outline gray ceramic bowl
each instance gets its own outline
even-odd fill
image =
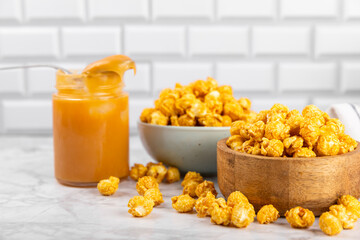
[[[154,159],[162,162],[167,165],[177,167],[181,172],[194,171],[207,175],[215,175],[217,170],[216,164],[217,160],[217,142],[222,139],[230,136],[230,127],[182,127],[168,126],[152,125],[138,121],[138,129],[141,140],[148,154]]]

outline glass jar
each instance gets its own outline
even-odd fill
[[[129,170],[129,121],[128,94],[122,91],[122,78],[123,72],[118,73],[109,71],[97,72],[94,74],[88,74],[78,73],[68,74],[58,71],[56,82],[57,93],[53,94],[53,127],[54,147],[55,177],[61,184],[73,186],[96,186],[97,182],[103,179],[113,176],[121,178],[128,176]]]

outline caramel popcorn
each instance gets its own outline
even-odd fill
[[[215,199],[210,208],[211,222],[216,224],[219,225],[224,225],[226,226],[230,224],[231,220],[232,211],[232,207],[227,206],[225,199],[221,198],[217,198],[219,199]]]
[[[151,213],[151,212],[153,209],[154,203],[152,199],[146,197],[140,196],[134,196],[134,197],[130,199],[128,203],[128,207],[131,208],[127,211],[131,214],[136,217],[142,217],[146,216]]]
[[[285,215],[286,219],[293,228],[307,228],[314,224],[315,218],[313,212],[307,209],[305,209],[301,207],[296,207],[286,211]]]
[[[265,123],[261,121],[259,121],[251,125],[249,129],[248,128],[249,137],[258,142],[261,142],[263,137],[264,137],[265,131]]]
[[[183,190],[183,194],[187,194],[191,196],[191,197],[195,197],[197,196],[196,193],[196,189],[200,183],[195,181],[188,181],[184,187]]]
[[[274,222],[280,217],[279,213],[276,208],[273,205],[269,204],[271,205],[266,205],[264,206],[258,211],[257,216],[257,221],[261,224],[266,224]]]
[[[257,116],[251,109],[251,101],[246,98],[235,99],[231,86],[219,86],[215,79],[209,77],[205,80],[198,80],[193,82],[186,86],[177,83],[174,89],[167,88],[161,91],[158,99],[154,101],[155,108],[148,108],[144,109],[140,116],[140,120],[146,123],[162,125],[183,126],[196,126],[215,127],[230,126],[233,121],[238,120],[251,121]]]
[[[244,204],[242,205],[249,203],[249,202],[245,195],[244,195],[239,191],[235,191],[230,194],[227,199],[227,205],[231,207],[233,207],[238,204]]]
[[[341,205],[334,205],[329,208],[330,211],[329,212],[333,215],[339,219],[342,225],[343,229],[352,229],[354,226],[354,224],[357,220],[357,216],[356,216],[351,212],[347,210],[345,206]]]
[[[255,215],[255,211],[253,205],[252,205],[249,203],[245,204],[238,204],[233,207],[232,211],[231,222],[233,226],[240,228],[244,228],[254,221]]]
[[[341,204],[346,207],[347,210],[359,218],[360,218],[360,202],[354,197],[350,195],[344,195],[340,197],[337,202],[339,204]]]
[[[189,172],[188,171],[184,177],[184,179],[180,185],[184,187],[188,182],[193,181],[200,183],[203,182],[203,178],[199,173],[190,171]]]
[[[148,171],[147,167],[143,166],[145,165],[139,164],[135,164],[133,165],[135,166],[131,167],[130,172],[130,176],[133,180],[137,181],[140,178],[146,175],[147,171]]]
[[[293,156],[293,157],[306,158],[312,157],[316,157],[316,153],[310,149],[305,147],[303,147],[299,149],[295,151],[295,152]]]
[[[120,181],[119,178],[111,176],[109,179],[105,179],[100,181],[97,185],[97,187],[100,193],[105,196],[109,196],[114,194],[117,191],[119,182]]]
[[[318,155],[321,156],[330,156],[337,155],[340,149],[340,142],[338,138],[335,134],[328,134],[324,135],[321,135],[317,143],[316,150]]]
[[[249,119],[250,114],[248,114],[245,121],[241,120],[235,121],[231,124],[230,131],[231,136],[226,143],[228,147],[236,151],[256,155],[261,155],[273,157],[309,157],[338,155],[352,151],[357,147],[357,142],[349,136],[344,134],[345,128],[343,124],[338,119],[330,118],[328,114],[322,111],[313,105],[306,106],[301,113],[297,110],[289,111],[288,107],[281,104],[276,104],[269,110],[264,110]]]
[[[176,196],[175,196],[171,198],[172,202],[172,207],[179,212],[183,213],[184,212],[189,212],[193,211],[194,205],[195,207],[196,200],[191,197],[187,194],[184,195]]]
[[[144,194],[144,197],[146,197],[153,200],[154,204],[154,206],[157,206],[164,202],[162,194],[158,188],[151,188],[147,190],[146,190]]]
[[[157,181],[154,177],[150,176],[145,176],[141,178],[140,178],[137,183],[136,186],[137,191],[140,195],[144,195],[145,191],[152,188],[159,188],[158,182]]]
[[[196,187],[195,192],[197,197],[205,197],[209,191],[210,192],[216,197],[217,196],[217,192],[215,188],[214,183],[210,181],[206,181],[205,179],[205,181],[201,183]]]
[[[180,180],[180,173],[178,169],[174,167],[169,167],[167,171],[166,176],[165,176],[168,183],[172,183],[176,182]]]
[[[164,179],[167,172],[167,170],[165,166],[161,163],[157,164],[155,164],[149,167],[146,175],[154,177],[157,181],[159,183],[161,183],[163,179]]]
[[[319,219],[319,226],[322,231],[326,234],[330,236],[336,235],[340,233],[343,230],[341,222],[339,219],[330,213],[328,212],[323,212]]]
[[[261,154],[265,156],[275,157],[279,157],[283,155],[284,147],[283,143],[280,140],[276,139],[272,139],[270,140],[266,138],[263,138],[263,140],[261,144]]]
[[[201,217],[210,216],[210,210],[212,205],[215,201],[215,196],[214,196],[211,191],[207,192],[205,197],[199,197],[196,201],[195,205],[195,209],[197,212],[197,216],[201,218]]]
[[[294,136],[284,139],[283,144],[285,148],[285,152],[289,155],[291,156],[293,154],[298,150],[302,148],[303,146],[304,141],[302,137],[298,136]]]

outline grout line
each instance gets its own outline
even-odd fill
[[[122,24],[119,26],[120,30],[120,40],[119,38],[120,42],[119,44],[120,46],[120,52],[123,54],[125,54],[126,50],[125,52],[125,28],[124,24]]]
[[[335,77],[336,86],[337,90],[334,90],[340,95],[345,93],[343,86],[342,75],[342,65],[340,61],[337,61],[336,64],[336,68],[335,66],[336,70]]]
[[[274,69],[274,73],[273,74],[274,80],[273,82],[274,84],[272,92],[277,95],[280,95],[282,93],[280,89],[280,82],[279,77],[280,67],[278,62],[274,62],[273,69]]]
[[[312,61],[315,61],[316,59],[315,45],[316,43],[316,29],[315,25],[311,25],[313,26],[310,26],[310,34],[309,39],[310,37],[309,42],[310,46],[309,47],[310,53],[310,57]]]
[[[55,58],[58,60],[64,60],[65,58],[65,56],[63,46],[63,29],[64,28],[60,27],[58,29],[58,56]]]

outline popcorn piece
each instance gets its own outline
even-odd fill
[[[109,196],[114,194],[117,191],[119,182],[120,181],[119,178],[111,176],[109,179],[105,179],[98,182],[97,187],[100,193],[105,196]]]
[[[230,129],[230,133],[232,136],[235,135],[240,135],[240,129],[242,129],[245,124],[245,122],[241,120],[237,121],[236,121],[232,123]]]
[[[302,112],[303,117],[307,119],[310,119],[314,122],[312,123],[316,125],[319,127],[325,124],[324,112],[322,112],[319,108],[314,105],[309,105],[305,107]]]
[[[241,136],[237,135],[232,135],[234,136],[229,137],[226,142],[227,146],[236,151],[240,151],[240,150],[242,147],[243,142]]]
[[[180,126],[178,122],[178,117],[176,116],[171,116],[170,118],[170,122],[172,126]]]
[[[200,97],[204,97],[210,90],[210,88],[208,84],[203,80],[198,80],[194,82],[192,86],[195,96]]]
[[[326,121],[326,124],[320,128],[321,134],[334,134],[339,135],[344,134],[345,128],[345,126],[341,123],[342,122],[338,119],[333,118]]]
[[[234,121],[239,120],[242,118],[243,114],[243,110],[238,102],[234,100],[235,101],[230,101],[225,103],[224,105],[224,109],[223,110],[225,115],[231,116],[229,117]]]
[[[261,224],[266,224],[274,222],[280,217],[279,213],[276,208],[273,205],[269,204],[271,205],[266,205],[264,206],[258,211],[257,216],[257,221]]]
[[[190,117],[189,115],[185,114],[183,115],[178,118],[178,122],[179,126],[194,126],[196,125],[196,121],[195,117]]]
[[[176,98],[168,97],[160,98],[155,104],[156,109],[158,109],[161,113],[167,117],[168,117],[172,116],[177,115],[177,110],[176,112],[175,106]]]
[[[273,139],[277,139],[282,141],[286,138],[290,137],[290,127],[279,121],[271,121],[266,124],[265,131],[265,137],[269,139],[269,140]]]
[[[128,207],[131,208],[127,211],[131,214],[136,217],[142,217],[146,216],[151,213],[151,212],[153,209],[154,203],[152,199],[146,197],[140,196],[134,196],[134,197],[130,199],[128,203]]]
[[[194,103],[192,105],[190,109],[186,110],[186,113],[190,118],[203,117],[208,113],[208,111],[205,104],[199,100],[197,98]]]
[[[163,179],[164,179],[167,172],[167,170],[165,166],[161,163],[160,163],[158,164],[157,164],[150,166],[148,170],[146,175],[154,177],[157,181],[159,183],[161,183]]]
[[[293,228],[307,228],[314,224],[315,218],[313,212],[307,209],[305,209],[301,207],[296,207],[286,211],[285,215],[286,219]]]
[[[303,122],[303,118],[302,116],[298,110],[292,110],[287,114],[285,123],[290,127],[290,136],[299,135],[300,127],[302,120]]]
[[[283,155],[284,149],[284,147],[283,142],[277,139],[272,139],[270,140],[266,138],[263,138],[263,142],[261,144],[261,154],[265,156],[275,157],[279,157]]]
[[[214,183],[210,181],[206,181],[206,180],[196,186],[195,192],[197,197],[205,197],[209,191],[210,192],[216,197],[217,196],[217,192],[214,186]]]
[[[191,197],[187,194],[184,195],[176,196],[175,196],[171,198],[172,202],[172,207],[179,212],[183,213],[184,212],[189,212],[193,211],[194,205],[195,207],[196,200]]]
[[[314,147],[317,142],[320,135],[320,130],[319,126],[315,124],[312,120],[313,119],[304,119],[304,120],[300,125],[300,133],[299,131],[300,136],[302,136],[305,142],[309,147],[311,149]]]
[[[357,142],[348,135],[344,134],[340,134],[339,136],[340,144],[339,154],[342,154],[353,151],[357,146],[358,145]]]
[[[153,200],[154,204],[154,206],[157,206],[164,202],[162,194],[158,188],[151,188],[147,190],[146,190],[144,194],[144,198],[145,197]]]
[[[215,201],[215,196],[209,190],[206,195],[205,197],[200,197],[196,200],[195,209],[197,212],[197,216],[201,218],[206,216],[210,216],[210,210],[212,205]]]
[[[199,123],[203,126],[208,127],[222,127],[223,125],[222,120],[223,122],[223,119],[221,115],[217,114],[206,114],[205,116],[198,119]]]
[[[136,186],[137,191],[140,195],[144,195],[145,191],[152,188],[159,188],[158,182],[157,181],[154,177],[150,176],[145,176],[141,178],[140,178],[137,183]]]
[[[185,176],[183,182],[182,180],[181,186],[185,186],[188,182],[193,181],[200,183],[203,182],[203,178],[199,173],[190,171],[188,172],[187,172]]]
[[[147,167],[143,166],[145,165],[139,164],[133,164],[135,165],[131,167],[130,172],[130,176],[133,180],[137,181],[140,178],[146,175],[147,171],[148,171]]]
[[[195,197],[197,196],[196,194],[196,190],[197,186],[201,183],[194,181],[188,181],[186,185],[184,186],[183,190],[183,194],[187,194],[191,196],[191,197]]]
[[[304,147],[301,148],[295,151],[294,155],[293,156],[293,157],[306,158],[312,157],[316,157],[316,156],[315,152],[308,148]]]
[[[357,220],[357,216],[356,216],[351,212],[347,210],[345,206],[341,205],[333,205],[328,209],[330,210],[329,212],[340,220],[342,225],[343,229],[352,229],[354,226],[354,224]]]
[[[289,108],[286,106],[282,104],[276,103],[278,104],[274,104],[270,110],[272,113],[276,113],[283,114],[286,116],[289,112]]]
[[[168,123],[169,118],[162,114],[163,113],[159,111],[155,111],[150,114],[148,119],[148,123],[158,125],[167,125]]]
[[[221,114],[223,110],[223,103],[222,103],[220,94],[218,91],[214,90],[206,95],[204,99],[206,106],[210,111],[217,114]]]
[[[319,219],[319,225],[321,230],[326,234],[330,236],[336,235],[340,233],[343,230],[341,222],[339,219],[330,213],[328,212],[323,212]]]
[[[341,204],[345,206],[347,210],[359,218],[360,218],[360,202],[354,197],[350,195],[344,195],[340,197],[337,202],[339,204]]]
[[[178,169],[178,168],[173,167],[169,167],[168,171],[167,169],[166,179],[168,183],[172,183],[176,182],[180,180],[180,173]]]
[[[263,110],[261,111],[256,115],[255,122],[259,121],[263,121],[266,125],[267,123],[268,114],[270,113],[270,110]]]
[[[154,111],[157,111],[153,108],[145,108],[142,112],[140,116],[140,119],[141,121],[146,123],[149,122],[150,116]]]
[[[250,110],[251,106],[251,101],[247,98],[240,98],[238,101],[238,102],[242,108],[242,109],[246,110]]]
[[[316,150],[319,156],[330,156],[337,155],[340,149],[340,142],[338,138],[335,134],[328,134],[326,135],[321,135],[317,143]]]
[[[291,155],[295,152],[303,147],[303,143],[304,141],[302,137],[298,136],[295,136],[291,137],[284,139],[283,143],[285,148],[285,152],[289,155]]]
[[[232,122],[232,121],[231,117],[227,115],[223,115],[222,117],[223,121],[222,122],[222,126],[225,127],[231,126]]]
[[[210,209],[211,221],[211,222],[216,224],[219,225],[224,225],[226,226],[230,224],[231,220],[232,211],[232,207],[227,206],[225,199],[221,198],[217,198],[212,204]]]
[[[238,204],[240,204],[244,205],[248,203],[250,203],[249,202],[245,195],[243,194],[239,191],[235,191],[230,194],[227,199],[227,205],[231,207],[233,207]]]
[[[265,123],[263,121],[259,121],[255,123],[250,125],[248,132],[250,137],[254,140],[258,142],[261,142],[263,137],[264,137],[265,131]]]
[[[231,219],[231,223],[236,227],[240,228],[244,228],[254,221],[255,215],[255,211],[253,205],[252,205],[249,203],[245,204],[238,204],[233,207]]]

